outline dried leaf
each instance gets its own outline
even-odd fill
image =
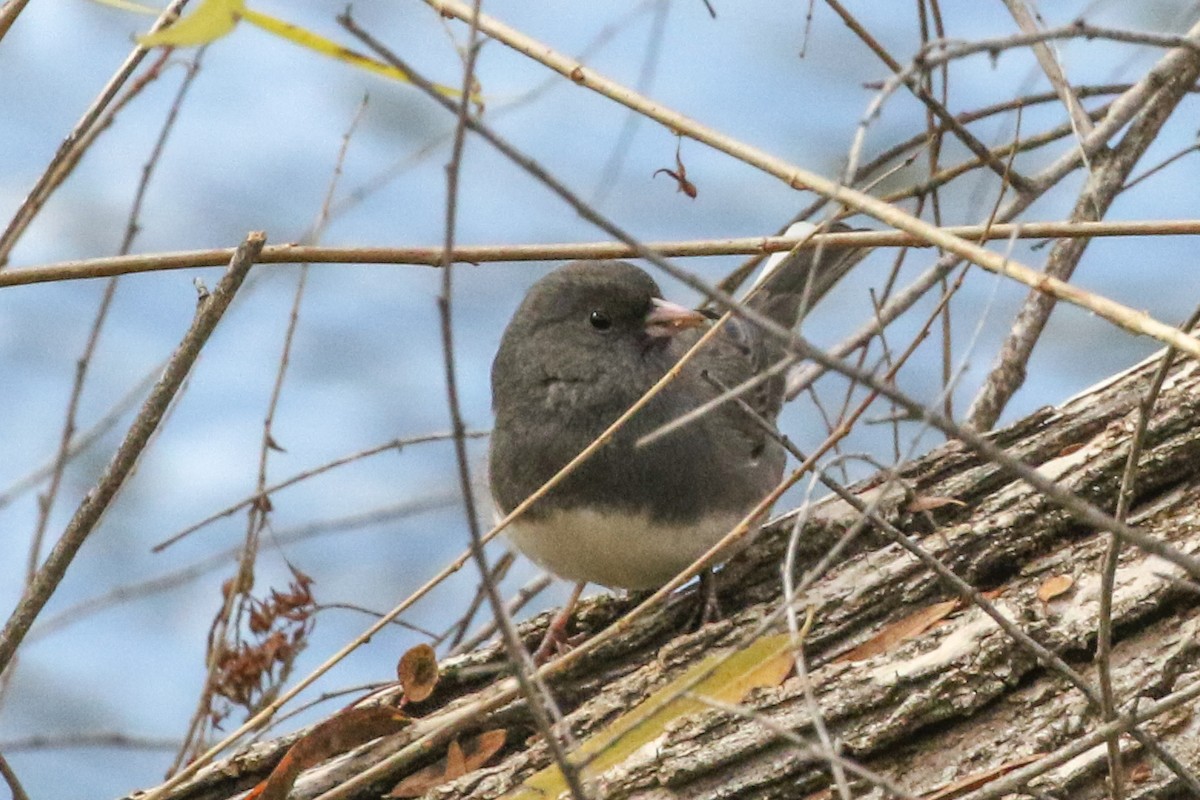
[[[887,626],[870,639],[837,657],[835,662],[858,661],[892,650],[904,641],[922,634],[935,624],[944,619],[960,607],[960,601],[956,599],[940,602],[912,614]]]
[[[443,784],[483,766],[504,746],[507,733],[504,729],[493,729],[468,738],[461,747],[457,740],[448,745],[446,757],[408,776],[395,786],[385,797],[392,798],[407,798],[418,797]]]
[[[677,184],[677,191],[683,193],[694,200],[698,195],[698,191],[694,184],[687,179],[685,172],[679,171],[675,171],[665,168],[660,168],[654,172],[652,177],[657,175],[663,173],[674,179]]]
[[[676,164],[676,169],[672,170],[665,168],[658,169],[653,173],[652,177],[656,177],[659,173],[664,173],[675,180],[677,184],[677,191],[683,193],[692,199],[696,198],[698,194],[697,188],[687,177],[687,172],[681,158],[680,148],[681,140],[677,142],[677,147],[675,156]]]
[[[1047,602],[1063,594],[1072,588],[1074,584],[1073,578],[1068,575],[1059,575],[1047,579],[1040,585],[1037,591],[1037,597],[1043,602]]]
[[[404,691],[405,699],[409,702],[420,702],[430,696],[437,683],[439,675],[435,650],[430,645],[422,643],[408,650],[401,658],[397,667],[398,679]]]
[[[446,780],[451,780],[466,774],[465,758],[462,749],[457,740],[450,741],[445,759],[445,771],[444,773]]]
[[[1034,762],[1044,757],[1044,753],[1038,753],[1019,758],[996,767],[947,784],[934,791],[921,795],[921,800],[952,800],[989,783],[1016,769]]]
[[[335,59],[358,69],[368,71],[399,82],[411,83],[411,77],[403,70],[364,55],[302,27],[248,8],[245,0],[203,0],[195,10],[156,32],[137,37],[138,42],[144,47],[189,47],[209,44],[229,34],[239,22],[244,21],[313,52]],[[95,0],[101,3],[128,10],[143,12],[145,7],[129,0]],[[439,84],[433,84],[434,90],[447,97],[457,98],[462,94],[459,90]],[[482,95],[475,85],[469,99],[482,107]],[[269,447],[276,448],[275,443],[268,442]]]
[[[956,505],[960,507],[966,507],[966,503],[955,498],[943,496],[931,495],[918,495],[914,496],[910,502],[906,505],[906,512],[913,513],[931,511],[949,505]]]
[[[1136,764],[1130,769],[1127,774],[1128,781],[1133,784],[1143,783],[1149,780],[1152,776],[1152,770],[1148,763],[1143,761]]]
[[[631,754],[660,737],[669,722],[709,708],[702,698],[725,703],[739,703],[753,688],[778,686],[792,669],[791,639],[787,633],[758,639],[742,650],[712,654],[606,727],[581,743],[575,754],[583,765],[581,772],[585,778],[597,775],[626,759]],[[531,776],[516,790],[508,795],[508,800],[543,800],[561,795],[567,788],[557,765],[552,765]]]
[[[1058,453],[1058,457],[1066,456],[1079,451],[1085,446],[1085,443],[1074,443],[1064,446]]]
[[[296,779],[302,770],[377,738],[394,733],[408,725],[411,720],[404,714],[394,709],[377,706],[348,709],[319,724],[293,745],[276,766],[267,779],[256,786],[243,800],[286,800]]]

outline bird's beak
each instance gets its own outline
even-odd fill
[[[658,298],[653,298],[651,311],[646,316],[644,325],[646,333],[653,337],[670,337],[685,329],[698,327],[706,322],[707,318],[701,313]]]

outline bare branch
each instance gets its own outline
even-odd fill
[[[0,672],[5,671],[33,622],[57,587],[82,544],[91,533],[135,466],[137,460],[158,427],[204,345],[227,309],[265,241],[263,233],[251,233],[232,259],[228,271],[212,292],[202,299],[192,325],[169,362],[163,376],[155,386],[97,485],[84,499],[61,537],[38,570],[0,634]]]

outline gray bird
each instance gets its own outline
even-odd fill
[[[509,538],[534,562],[565,579],[633,590],[660,587],[704,553],[738,523],[780,480],[785,463],[785,451],[738,402],[727,402],[694,421],[639,447],[638,440],[769,367],[787,355],[780,342],[736,316],[686,365],[681,374],[623,426],[616,436],[511,524]],[[575,261],[559,268],[534,283],[504,333],[492,370],[493,407],[497,418],[491,440],[489,475],[496,510],[506,515],[577,455],[665,374],[702,334],[709,317],[664,300],[655,281],[640,268],[621,261]],[[817,265],[810,247],[773,260],[747,303],[788,329],[862,257],[863,252],[824,250]],[[741,398],[760,416],[773,424],[782,404],[784,375],[781,371]]]

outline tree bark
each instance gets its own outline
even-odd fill
[[[894,635],[904,620],[958,594],[913,555],[873,531],[865,531],[798,600],[814,617],[803,646],[812,693],[840,754],[878,777],[845,772],[855,798],[895,796],[889,785],[917,797],[982,797],[1002,789],[1033,796],[1092,798],[1108,796],[1104,739],[1087,739],[1103,723],[1098,708],[1054,666],[1049,666],[977,607],[968,606],[907,639]],[[1083,528],[1073,517],[998,467],[953,443],[853,489],[879,501],[879,513],[991,600],[1001,613],[1093,686],[1100,566],[1109,535]],[[838,797],[828,760],[820,755],[803,679],[793,674],[779,685],[752,691],[737,708],[714,708],[674,721],[614,767],[584,777],[591,797],[650,798],[759,798]],[[1122,734],[1127,798],[1187,797],[1200,769],[1200,720],[1187,690],[1200,686],[1200,593],[1166,560],[1125,547],[1113,597],[1113,681],[1119,712],[1168,707],[1139,726],[1141,740]],[[744,646],[782,607],[781,571],[793,525],[786,520],[770,528],[722,571],[724,621],[683,634],[696,597],[690,589],[550,686],[576,742],[584,741],[708,654]],[[993,435],[996,442],[1079,496],[1110,512],[1114,507],[1139,406],[1159,360],[1151,359],[1055,408],[1047,408]],[[1187,360],[1173,368],[1153,412],[1141,458],[1129,523],[1188,554],[1200,553],[1200,437],[1196,428],[1200,365]],[[501,796],[550,762],[521,701],[472,721],[472,729],[507,729],[507,744],[493,763],[430,791],[432,798],[480,798]],[[261,779],[294,736],[238,753],[167,794],[172,800],[225,798]],[[442,664],[443,680],[433,698],[413,711],[434,719],[448,703],[460,706],[499,678],[506,660],[502,649],[492,646]],[[797,541],[799,574],[813,565],[861,516],[848,503],[834,498],[815,505]],[[332,760],[304,774],[291,796],[313,798],[413,740],[407,731]],[[628,600],[604,596],[584,604],[575,621],[582,631],[595,633],[632,606]],[[403,775],[396,773],[353,796],[381,796]],[[534,642],[550,617],[546,613],[521,628],[527,642]],[[877,653],[857,658],[850,650],[869,641]]]

